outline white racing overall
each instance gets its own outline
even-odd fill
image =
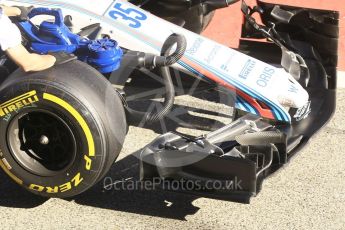
[[[21,44],[21,35],[20,31],[15,24],[12,23],[8,17],[4,14],[0,6],[0,48],[4,51],[5,51],[10,48],[14,47],[20,44]],[[1,4],[1,0],[0,0],[0,2]]]

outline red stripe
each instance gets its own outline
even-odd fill
[[[259,113],[262,117],[270,119],[275,119],[275,118],[272,112],[269,108],[264,108],[259,104],[257,100],[251,97],[242,91],[236,88],[232,85],[226,82],[212,73],[207,70],[183,57],[182,60],[184,62],[196,70],[203,75],[204,75],[218,84],[227,88],[233,91],[242,98],[254,107]]]

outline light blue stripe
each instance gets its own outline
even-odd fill
[[[207,69],[212,72],[216,72],[220,78],[232,85],[240,89],[252,97],[255,98],[259,99],[265,102],[271,106],[272,106],[271,110],[273,110],[279,121],[280,120],[286,121],[290,122],[290,116],[285,114],[287,113],[280,108],[281,107],[276,107],[275,103],[271,102],[270,100],[254,90],[250,89],[249,89],[244,85],[241,83],[230,79],[225,75],[224,75],[214,68],[212,67],[207,66],[195,59],[191,57],[188,58],[192,59],[195,62],[202,66],[203,68]],[[283,115],[283,119],[282,120],[281,113]],[[279,113],[280,110],[281,114]],[[252,90],[253,92],[250,91]]]
[[[258,115],[258,114],[254,108],[248,103],[243,99],[241,97],[237,96],[236,99],[247,109],[244,111],[247,111],[254,114]]]

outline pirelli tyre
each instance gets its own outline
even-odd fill
[[[0,165],[9,176],[17,183],[35,194],[51,197],[71,197],[83,192],[92,186],[105,175],[120,152],[127,131],[127,127],[124,109],[119,96],[110,83],[94,69],[83,63],[76,60],[60,65],[43,72],[26,74],[18,70],[13,74],[0,86]]]

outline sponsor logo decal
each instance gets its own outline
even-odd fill
[[[12,99],[0,105],[0,117],[6,116],[6,115],[19,110],[19,109],[33,104],[39,101],[38,96],[37,98],[36,91],[34,90],[29,92]]]
[[[191,55],[195,55],[197,53],[201,46],[204,42],[204,40],[200,38],[197,38],[193,44],[192,47],[186,50],[186,53]]]
[[[221,48],[219,45],[218,45],[214,46],[214,47],[211,52],[205,60],[208,64],[209,64],[214,60],[218,53]]]
[[[295,121],[300,121],[307,118],[311,112],[311,101],[308,101],[308,103],[302,107],[297,110],[294,116],[294,118],[297,120]]]
[[[264,70],[256,82],[258,86],[263,87],[267,87],[267,86],[270,81],[272,77],[275,72],[275,70],[273,68],[269,67],[265,67]]]
[[[254,60],[250,60],[250,58],[245,64],[239,75],[239,77],[246,80],[254,68],[256,63]]]
[[[55,186],[50,187],[33,184],[30,184],[28,188],[32,190],[40,192],[44,192],[54,194],[52,193],[57,193],[62,192],[60,193],[66,192],[78,186],[83,180],[80,173],[78,173],[71,179],[73,180],[69,181],[68,182],[61,185]]]

